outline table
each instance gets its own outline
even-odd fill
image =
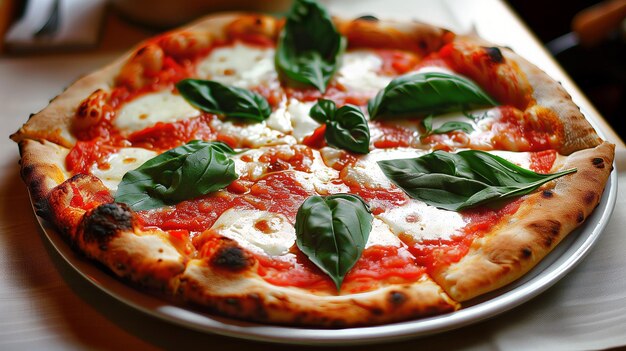
[[[19,176],[17,147],[7,136],[17,130],[29,114],[42,108],[69,83],[81,75],[109,62],[134,43],[153,34],[108,15],[100,47],[89,51],[0,58],[0,129],[5,137],[0,140],[0,320],[0,349],[39,350],[129,349],[138,350],[205,348],[260,350],[266,349],[291,350],[294,346],[265,344],[194,331],[147,315],[118,301],[93,286],[63,261],[41,232],[34,217],[26,189]],[[583,262],[554,286],[529,302],[491,319],[460,329],[414,340],[354,347],[359,350],[410,349],[501,349],[508,350],[603,349],[626,345],[626,236],[622,235],[626,226],[626,190],[619,189],[615,211],[601,238]],[[600,116],[591,104],[509,9],[499,0],[446,1],[344,0],[324,1],[331,11],[351,15],[375,14],[379,17],[417,18],[461,32],[473,29],[488,40],[512,47],[562,82],[584,112],[592,116]],[[624,144],[604,120],[596,117],[592,122],[605,138],[617,144],[616,170],[619,185],[626,188],[626,150]],[[300,345],[298,349],[315,349]]]

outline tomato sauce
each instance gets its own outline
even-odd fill
[[[290,172],[278,172],[268,174],[262,179],[255,183],[250,189],[249,195],[253,196],[258,209],[285,215],[291,222],[295,222],[295,216],[299,207],[308,196],[313,195],[313,191],[306,190],[293,176]]]
[[[536,171],[534,172],[545,174],[549,173],[554,164],[558,153],[554,150],[544,150],[546,151],[535,152],[530,154],[531,162],[531,170]]]
[[[408,203],[409,198],[401,189],[394,187],[390,189],[384,188],[370,188],[363,186],[349,185],[350,189],[350,192],[361,196],[365,202],[369,204],[371,212],[375,215],[380,214],[391,208],[402,206]]]
[[[367,104],[368,100],[372,97],[371,94],[355,92],[351,92],[337,81],[333,80],[328,86],[324,94],[315,88],[304,86],[296,88],[290,87],[282,87],[289,98],[293,98],[302,101],[306,101],[313,102],[323,98],[324,99],[332,100],[339,107],[348,104],[359,106],[363,106]]]
[[[217,116],[209,114],[203,114],[199,117],[168,123],[157,122],[154,126],[129,134],[128,139],[133,146],[145,148],[153,150],[160,150],[164,151],[174,148],[192,140],[217,140],[217,135],[210,126],[210,121]],[[225,142],[230,145],[233,142]]]
[[[401,147],[406,147],[410,146],[414,139],[418,138],[415,131],[390,123],[375,121],[374,122],[370,122],[372,127],[376,132],[375,136],[372,140],[373,146],[381,149]]]
[[[405,283],[418,280],[425,273],[425,269],[417,265],[413,257],[402,247],[374,245],[365,249],[360,258],[344,279],[342,291],[354,293],[366,291],[385,281],[391,281],[395,283]],[[269,283],[280,286],[292,286],[309,289],[315,291],[332,291],[336,290],[334,283],[331,279],[308,259],[302,252],[294,249],[292,254],[279,258],[274,258],[258,255],[259,267],[258,272]]]
[[[91,141],[77,141],[66,157],[66,166],[68,170],[74,174],[82,173],[87,174],[91,174],[91,169],[95,164],[100,168],[105,169],[109,166],[106,160],[109,155],[119,150],[119,147],[113,146],[108,144],[109,139],[102,139],[98,138]]]
[[[420,62],[419,57],[414,53],[409,51],[405,51],[386,49],[379,49],[375,52],[382,60],[383,63],[381,68],[380,73],[392,76],[401,75],[415,69],[416,65]]]
[[[255,207],[243,198],[224,191],[219,191],[191,200],[181,202],[173,206],[159,209],[143,211],[138,211],[139,223],[144,227],[157,227],[164,230],[185,230],[193,232],[201,232],[211,227],[223,212],[231,208],[254,209]]]

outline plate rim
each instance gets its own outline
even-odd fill
[[[467,326],[499,315],[529,301],[555,284],[581,262],[595,244],[607,225],[614,210],[617,197],[617,174],[614,170],[610,175],[599,203],[583,225],[566,236],[553,250],[522,278],[502,288],[478,298],[482,301],[449,313],[415,320],[381,325],[338,329],[303,328],[247,322],[206,313],[174,304],[166,299],[151,295],[125,283],[73,250],[62,236],[44,219],[37,215],[29,191],[29,196],[33,212],[41,230],[58,255],[83,278],[108,295],[130,307],[162,320],[197,331],[252,341],[270,342],[279,344],[341,346],[370,344],[404,340],[433,335]]]

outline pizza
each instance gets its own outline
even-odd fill
[[[455,312],[474,299],[519,279],[539,263],[559,242],[587,220],[599,202],[612,169],[615,146],[600,137],[560,84],[511,49],[424,23],[383,20],[370,16],[352,19],[333,16],[314,0],[296,0],[284,18],[248,13],[216,14],[143,41],[113,63],[79,79],[10,137],[19,144],[21,172],[38,214],[83,257],[131,286],[193,310],[259,323],[326,328],[378,325]]]

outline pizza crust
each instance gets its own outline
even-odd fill
[[[448,297],[442,289],[429,278],[423,276],[419,281],[408,284],[397,284],[363,293],[344,295],[319,295],[303,289],[276,286],[266,282],[255,273],[255,263],[244,268],[238,267],[232,268],[226,267],[216,268],[211,258],[191,260],[181,278],[178,294],[183,301],[194,303],[210,311],[238,318],[260,322],[333,328],[372,325],[395,322],[451,312],[459,308],[459,304]]]
[[[555,180],[552,186],[546,185],[539,191],[525,197],[522,204],[516,213],[484,236],[474,240],[468,253],[458,262],[434,272],[433,278],[457,301],[466,301],[485,293],[500,288],[524,275],[542,259],[566,236],[583,223],[599,203],[604,187],[613,168],[614,145],[605,142],[595,148],[582,150],[571,154],[560,168],[553,171],[576,168],[577,172]]]
[[[503,103],[512,105],[524,112],[525,118],[529,120],[542,129],[549,128],[555,139],[553,146],[560,154],[568,155],[578,150],[596,147],[603,141],[559,82],[556,81],[543,71],[509,48],[497,46],[480,38],[464,36],[458,36],[452,44],[449,59],[457,65],[463,65],[463,62],[472,62],[474,68],[464,73],[494,94]]]

